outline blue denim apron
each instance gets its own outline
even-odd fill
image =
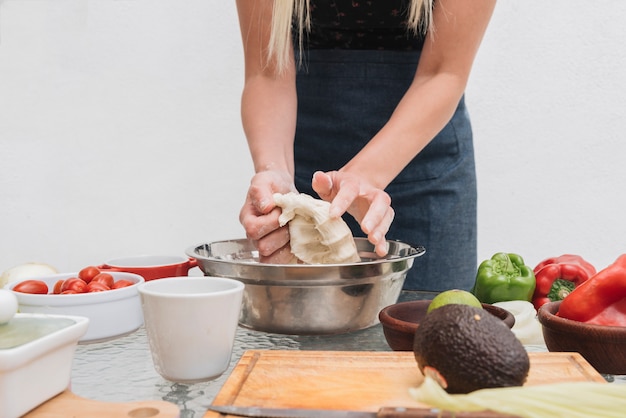
[[[403,286],[405,290],[439,291],[456,288],[469,290],[474,283],[477,265],[476,196],[476,179],[471,124],[462,98],[452,119],[433,140],[397,177],[387,188],[396,215],[386,238],[426,247],[426,253],[416,259]],[[413,78],[420,51],[393,51],[312,49],[307,51],[297,77],[298,109],[295,143],[296,185],[299,191],[316,196],[311,187],[312,174],[317,170],[327,171],[339,169],[357,153],[388,120]],[[349,214],[345,218],[355,236],[364,236],[358,224]]]

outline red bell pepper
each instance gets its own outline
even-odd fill
[[[570,254],[565,254],[558,257],[554,257],[546,259],[541,262],[534,268],[534,272],[536,279],[536,285],[532,301],[537,310],[547,302],[562,300],[572,292],[575,288],[583,283],[596,274],[596,270],[593,265],[589,263],[579,256]]]
[[[562,301],[557,316],[577,321],[600,325],[621,326],[626,327],[626,254],[622,254],[615,262],[599,272],[574,290]]]

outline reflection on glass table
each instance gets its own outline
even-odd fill
[[[79,345],[76,352],[72,374],[72,392],[84,398],[101,401],[122,402],[153,400],[164,400],[177,404],[181,411],[181,418],[192,418],[203,417],[206,412],[206,405],[210,404],[219,391],[237,362],[245,351],[256,349],[291,350],[368,351],[391,351],[385,340],[380,324],[367,329],[345,334],[321,336],[297,336],[263,333],[239,327],[229,369],[221,376],[213,381],[191,384],[183,384],[170,382],[162,378],[154,369],[145,331],[143,327],[129,335],[106,342]],[[414,299],[431,299],[433,294],[421,293],[403,292],[399,301]],[[606,376],[607,380],[626,384],[626,376]],[[544,346],[527,346],[528,351],[546,351]]]

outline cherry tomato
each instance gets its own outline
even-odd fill
[[[91,282],[91,280],[101,272],[97,267],[93,266],[89,266],[84,268],[78,273],[78,277],[87,283]]]
[[[86,285],[86,292],[98,292],[112,290],[102,282],[98,281],[92,281]]]
[[[64,294],[68,290],[72,290],[78,293],[85,293],[87,285],[83,280],[77,277],[71,277],[64,281],[61,287],[61,293]]]
[[[67,289],[69,290],[62,291],[61,294],[77,294],[80,293],[76,291],[71,289]]]
[[[92,283],[94,281],[100,282],[106,285],[107,287],[112,288],[112,287],[114,283],[114,279],[112,275],[108,273],[100,273],[92,279]]]
[[[55,284],[53,290],[53,294],[61,294],[62,290],[61,290],[64,282],[65,280],[63,279],[59,279]]]
[[[134,283],[129,280],[124,279],[120,279],[114,283],[112,289],[117,289],[130,286],[134,284]]]
[[[13,290],[17,292],[27,293],[34,294],[48,294],[48,287],[46,283],[42,281],[38,280],[26,280],[19,283],[13,287]]]

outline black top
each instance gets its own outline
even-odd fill
[[[309,34],[305,34],[305,46],[314,49],[337,49],[412,50],[421,49],[423,42],[422,37],[416,37],[407,29],[406,22],[408,10],[408,0],[310,0],[311,16],[311,30]]]

